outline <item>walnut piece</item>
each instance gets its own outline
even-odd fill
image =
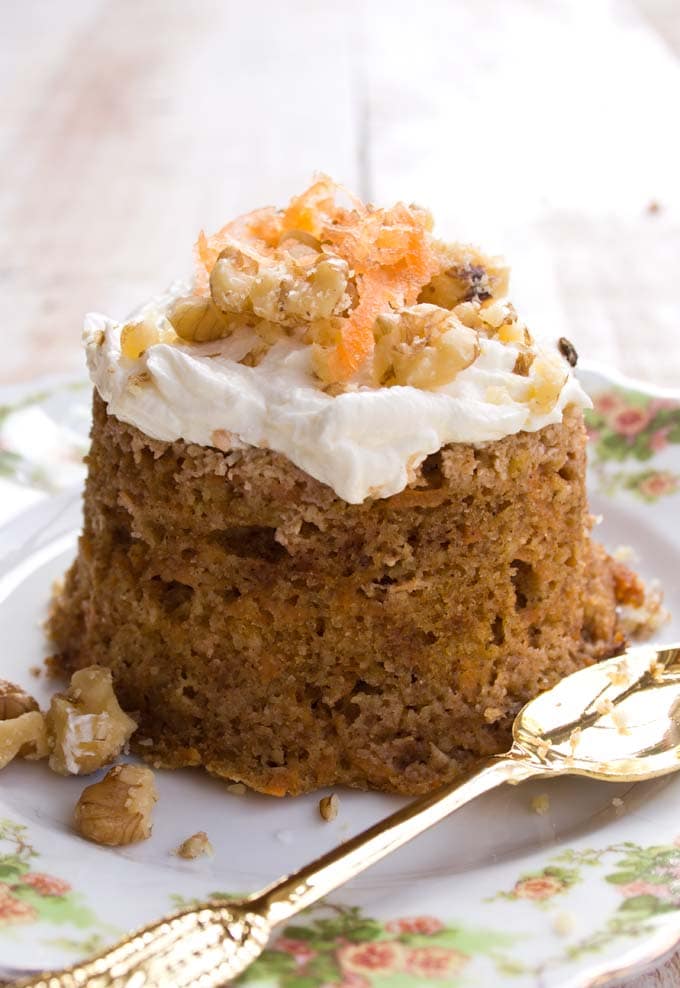
[[[48,753],[48,741],[44,715],[38,710],[31,710],[13,718],[0,721],[0,770],[16,757],[20,757],[35,760],[46,757]]]
[[[477,331],[465,326],[454,313],[440,307],[422,303],[393,314],[378,315],[375,328],[376,342],[374,357],[374,379],[376,384],[385,386],[404,385],[425,389],[439,387],[451,382],[459,372],[472,364],[481,353]]]
[[[52,770],[62,775],[91,773],[111,762],[118,756],[136,728],[136,722],[121,709],[114,692],[110,670],[95,665],[73,673],[67,694],[59,693],[54,695],[46,717],[51,749],[49,764]]]
[[[308,322],[340,314],[350,306],[350,298],[347,292],[349,273],[348,263],[337,256],[314,252],[305,247],[301,257],[291,250],[279,249],[273,257],[265,257],[240,245],[233,244],[224,249],[219,256],[210,276],[211,299],[221,312],[237,314],[249,312],[267,322],[290,328]]]
[[[149,315],[144,318],[124,325],[121,331],[120,339],[122,356],[131,360],[137,360],[149,347],[159,343],[171,343],[176,342],[176,335],[170,323],[165,319]]]
[[[85,838],[96,843],[112,846],[128,845],[148,838],[152,830],[151,816],[153,807],[158,798],[153,773],[149,768],[130,764],[114,766],[101,781],[85,788],[82,793],[75,808],[74,821],[77,831]]]
[[[178,336],[184,341],[197,342],[212,341],[230,336],[235,327],[217,307],[211,298],[197,296],[179,297],[172,305],[168,313],[168,319]]]
[[[508,289],[509,269],[502,259],[484,255],[473,247],[461,245],[452,245],[437,241],[435,247],[442,269],[421,291],[418,301],[432,303],[452,310],[459,303],[469,301],[483,301],[505,295]]]
[[[16,718],[25,713],[38,710],[39,706],[35,699],[20,687],[8,681],[0,679],[0,722]]]
[[[329,796],[322,797],[319,803],[319,811],[320,815],[324,821],[329,822],[337,818],[339,811],[339,797],[334,793]]]
[[[214,852],[211,842],[209,840],[206,832],[201,831],[194,834],[181,843],[175,852],[180,857],[188,860],[192,860],[205,855],[212,856]]]

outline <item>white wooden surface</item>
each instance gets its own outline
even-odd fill
[[[0,0],[0,339],[0,384],[82,367],[78,342],[82,313],[93,308],[120,316],[187,268],[197,229],[217,227],[232,214],[268,202],[282,203],[320,168],[377,201],[416,200],[433,208],[442,233],[506,253],[514,268],[514,295],[536,331],[571,337],[583,356],[654,383],[680,387],[680,0],[346,0],[341,5],[311,0],[47,0]],[[634,985],[659,988],[680,984],[679,964]]]

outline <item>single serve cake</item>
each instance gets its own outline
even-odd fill
[[[110,668],[121,704],[140,718],[138,752],[158,767],[197,766],[265,793],[284,796],[336,784],[413,794],[432,789],[509,743],[511,722],[524,703],[568,673],[621,650],[626,643],[618,605],[643,606],[645,590],[635,576],[591,540],[585,481],[587,398],[572,371],[575,354],[565,341],[538,344],[507,297],[508,268],[473,247],[436,238],[428,211],[410,204],[376,209],[322,177],[284,209],[258,209],[197,240],[195,277],[150,302],[124,324],[95,314],[86,317],[84,339],[94,390],[94,421],[79,552],[53,605],[49,629],[60,666],[67,671],[95,664]]]

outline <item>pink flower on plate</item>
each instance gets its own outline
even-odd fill
[[[670,430],[670,427],[664,427],[659,429],[652,434],[650,441],[650,446],[654,452],[660,452],[668,446],[668,434]]]
[[[662,899],[667,899],[671,897],[671,892],[666,886],[658,885],[640,880],[618,886],[619,891],[626,899],[638,896],[649,895]]]
[[[42,873],[29,873],[22,876],[20,880],[20,884],[27,885],[31,887],[42,896],[52,896],[59,897],[64,895],[71,891],[71,887],[69,883],[61,879]]]
[[[593,402],[595,411],[607,418],[620,411],[626,407],[624,402],[620,396],[614,392],[604,392],[594,397]]]
[[[272,944],[271,949],[289,954],[294,958],[296,964],[299,966],[306,964],[317,953],[309,945],[306,941],[283,937],[280,937]]]
[[[515,885],[513,891],[514,896],[518,898],[524,898],[534,900],[543,900],[548,899],[561,892],[565,889],[565,884],[554,876],[545,875],[519,880]]]
[[[421,947],[409,950],[406,955],[405,962],[405,969],[408,973],[425,978],[442,978],[451,976],[460,972],[469,960],[468,955],[454,949],[439,947]]]
[[[654,500],[662,496],[677,492],[680,487],[680,484],[676,476],[666,471],[655,471],[650,473],[639,482],[638,487],[638,491],[643,497]]]
[[[34,907],[13,896],[8,886],[0,883],[0,926],[19,923],[32,922],[37,919],[37,912]]]
[[[338,960],[343,970],[360,974],[371,973],[385,973],[403,970],[404,960],[404,949],[402,945],[393,941],[374,941],[360,944],[352,944],[341,947],[337,953]]]
[[[387,923],[385,928],[390,932],[398,934],[409,934],[432,935],[440,931],[444,928],[444,924],[436,917],[428,916],[419,916],[415,917],[409,917],[393,920]]]
[[[613,416],[612,423],[612,427],[618,434],[632,438],[636,436],[645,429],[651,420],[652,414],[648,408],[630,407],[621,410]]]

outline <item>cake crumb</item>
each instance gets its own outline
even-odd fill
[[[629,667],[626,661],[622,660],[609,669],[606,674],[612,685],[617,686],[624,687],[629,685],[631,680]]]
[[[29,667],[29,674],[35,678],[39,678],[42,674],[43,670],[42,667],[35,665]]]
[[[633,563],[637,561],[637,556],[633,548],[629,545],[621,545],[616,548],[612,554],[612,556],[617,562],[628,563]]]
[[[484,719],[489,723],[493,723],[499,720],[502,716],[503,712],[500,708],[496,707],[487,707],[484,711]]]
[[[663,593],[658,581],[652,581],[647,585],[642,604],[625,604],[620,607],[619,618],[621,629],[627,638],[641,640],[648,639],[670,619],[670,613],[663,605]]]
[[[614,709],[613,702],[608,698],[602,698],[598,703],[595,708],[597,713],[603,716],[611,714]]]
[[[227,791],[235,795],[244,795],[247,791],[247,787],[244,783],[238,782],[227,785]]]
[[[574,915],[569,912],[563,911],[556,914],[552,921],[552,927],[554,932],[560,936],[568,936],[574,929],[576,924]]]
[[[618,735],[629,735],[630,731],[627,725],[627,718],[625,712],[619,709],[615,709],[611,715],[613,721],[616,727]]]
[[[214,850],[206,832],[199,831],[189,837],[182,842],[174,852],[178,856],[184,859],[192,860],[202,856],[213,856]]]
[[[319,811],[321,818],[325,821],[329,822],[333,820],[338,816],[339,808],[339,797],[334,793],[329,796],[322,797],[319,803]]]
[[[550,745],[545,739],[541,739],[536,746],[536,751],[540,758],[545,758],[550,750]]]
[[[661,682],[663,679],[665,668],[664,664],[660,662],[654,657],[651,661],[649,667],[649,673],[655,682]]]
[[[550,809],[550,798],[548,794],[544,793],[532,797],[530,801],[531,811],[540,816],[544,816],[548,814]]]
[[[573,757],[575,753],[577,747],[580,742],[582,732],[580,728],[575,728],[571,733],[569,739],[569,743],[571,751],[571,756]]]

